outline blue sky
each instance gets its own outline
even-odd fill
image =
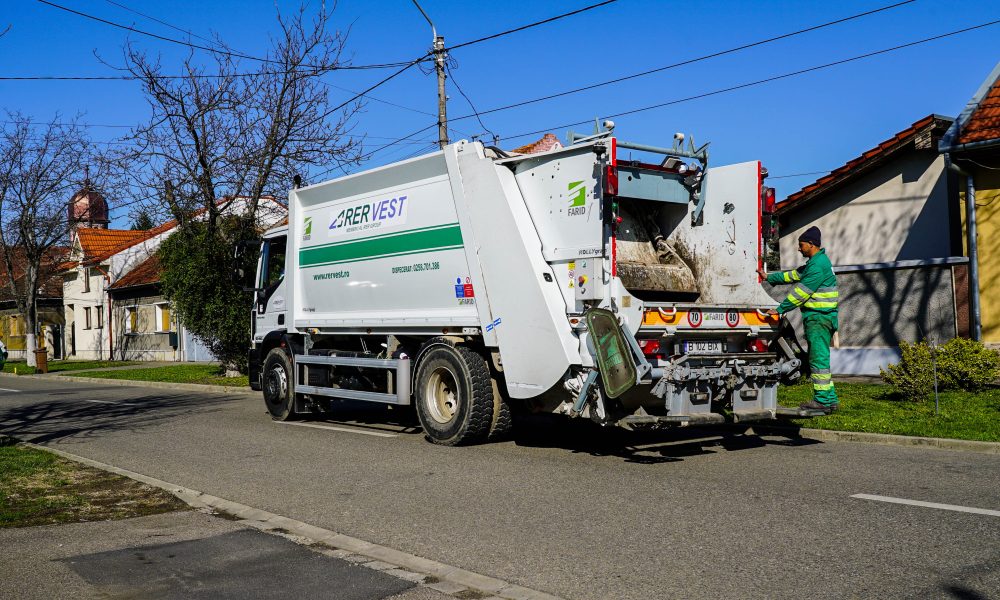
[[[930,113],[956,116],[999,59],[1000,24],[987,28],[861,61],[758,86],[614,119],[619,137],[640,143],[669,145],[674,132],[681,131],[710,146],[713,165],[761,159],[774,177],[833,169]],[[891,4],[891,0],[714,2],[623,0],[556,22],[454,51],[456,81],[480,110],[587,85],[722,50]],[[567,131],[557,126],[721,89],[1000,19],[1000,2],[985,0],[954,2],[920,0],[889,11],[759,47],[610,86],[483,117],[486,127],[501,136],[501,147],[512,148],[541,136],[510,138],[518,134],[547,128],[564,140]],[[178,65],[185,52],[169,44],[99,24],[31,0],[7,0],[0,27],[12,26],[0,42],[0,76],[115,75],[99,59],[118,64],[125,39],[162,57],[164,66]],[[144,120],[148,110],[135,82],[0,81],[2,108],[23,112],[39,120],[82,114],[82,121],[95,125],[131,125]],[[333,13],[336,26],[350,29],[348,51],[357,65],[412,60],[430,48],[430,29],[410,0],[341,0]],[[216,33],[240,53],[261,54],[275,25],[273,0],[114,1],[206,38]],[[426,0],[420,2],[450,46],[586,6],[595,0],[485,2]],[[371,148],[435,122],[436,92],[434,77],[412,69],[371,94],[409,109],[371,101],[356,122],[355,133],[368,135]],[[185,35],[103,0],[54,0],[65,6],[166,36]],[[418,143],[401,144],[374,156],[367,168],[432,148],[437,131],[430,128]],[[390,72],[362,71],[330,73],[325,82],[359,92]],[[781,199],[820,175],[771,179]],[[485,133],[475,119],[453,121],[453,139]],[[468,104],[449,81],[449,116],[470,114]],[[90,130],[95,141],[111,141],[125,129],[93,126]],[[281,10],[292,11],[299,2],[277,1]],[[346,100],[352,94],[334,89],[333,100]],[[112,226],[127,226],[124,214]]]

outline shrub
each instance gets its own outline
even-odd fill
[[[956,337],[940,347],[937,356],[938,378],[945,388],[978,391],[996,381],[1000,375],[1000,352],[985,347],[981,342]]]
[[[889,365],[886,370],[880,369],[881,377],[885,383],[893,387],[896,392],[908,399],[917,401],[925,399],[933,392],[934,386],[933,366],[931,353],[931,349],[924,341],[913,345],[901,340],[900,347],[902,354],[900,361],[896,364]]]
[[[207,347],[211,353],[228,367],[244,373],[247,369],[247,349],[250,345],[250,315],[253,293],[244,291],[241,284],[233,281],[230,275],[237,266],[253,272],[257,253],[248,252],[241,256],[238,265],[233,251],[235,242],[258,235],[245,220],[234,218],[223,218],[217,228],[209,228],[205,222],[193,222],[165,240],[160,247],[159,253],[162,269],[161,279],[163,291],[187,329]]]

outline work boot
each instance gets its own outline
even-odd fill
[[[809,401],[801,404],[799,409],[816,410],[820,410],[827,414],[831,413],[839,408],[839,403],[835,403],[830,405],[823,404],[814,400]]]

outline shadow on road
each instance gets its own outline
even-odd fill
[[[219,410],[223,404],[247,400],[243,397],[236,396],[153,393],[130,396],[122,400],[108,400],[99,394],[106,390],[118,390],[122,388],[88,388],[81,391],[39,391],[32,394],[53,398],[30,404],[0,408],[0,431],[26,442],[44,443],[67,438],[88,438],[112,431],[137,431],[160,422],[198,412],[208,412]]]
[[[517,419],[513,440],[516,445],[531,447],[561,448],[577,453],[620,458],[629,463],[654,464],[680,461],[688,457],[714,454],[720,451],[737,451],[772,446],[801,446],[822,443],[815,440],[801,438],[793,433],[764,437],[751,433],[748,426],[734,426],[665,429],[657,431],[629,431],[615,427],[603,427],[583,419],[572,420],[552,415],[529,415]]]
[[[652,464],[680,461],[687,457],[715,454],[720,451],[738,451],[768,446],[804,446],[823,442],[798,437],[795,428],[780,432],[768,431],[765,437],[748,432],[749,426],[732,426],[708,428],[679,428],[649,432],[628,431],[614,426],[602,427],[588,420],[541,414],[520,414],[515,417],[514,433],[504,441],[527,447],[562,449],[576,453],[619,458],[631,463]],[[346,401],[331,402],[324,412],[304,417],[310,422],[334,424],[407,435],[424,436],[413,407],[375,406],[369,403]]]

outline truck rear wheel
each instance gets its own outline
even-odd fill
[[[287,421],[295,418],[294,401],[295,397],[293,389],[294,383],[291,360],[287,352],[279,348],[274,348],[266,356],[261,373],[263,394],[266,406],[273,420],[280,421]]]
[[[427,436],[434,443],[445,445],[471,444],[485,441],[493,424],[494,400],[489,368],[485,359],[468,348],[457,346],[439,345],[427,350],[417,369],[415,393],[418,417]]]

